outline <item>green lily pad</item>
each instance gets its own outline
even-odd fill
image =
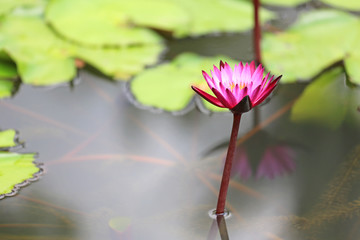
[[[141,45],[129,47],[101,48],[74,45],[58,38],[46,25],[42,19],[35,17],[9,16],[3,23],[0,29],[0,44],[3,48],[16,63],[18,70],[23,82],[34,85],[47,85],[56,84],[72,80],[76,74],[76,70],[74,58],[79,58],[89,63],[107,75],[124,80],[143,70],[145,66],[155,63],[164,46],[159,44],[149,45]],[[7,88],[10,88],[9,83],[6,84]]]
[[[15,0],[17,1],[11,0],[0,0],[0,7],[1,5],[0,12],[0,16],[9,12],[15,8],[18,7],[30,7],[39,5],[44,0]]]
[[[298,22],[285,32],[277,34],[266,34],[262,45],[263,55],[263,59],[266,67],[275,73],[285,75],[281,82],[293,82],[298,79],[303,80],[307,80],[313,77],[323,69],[338,61],[342,60],[346,56],[351,55],[352,49],[357,42],[355,40],[359,33],[360,23],[358,18],[347,13],[333,10],[319,10],[321,11],[310,12],[303,15]]]
[[[360,45],[358,44],[360,39],[360,34],[359,36],[355,42],[357,42],[356,43],[354,47],[346,57],[345,55],[344,63],[347,74],[349,78],[349,81],[355,84],[360,85],[360,67],[359,69],[360,61]]]
[[[172,0],[178,3],[188,14],[190,18],[190,23],[187,29],[175,29],[174,34],[177,37],[181,37],[201,35],[208,34],[214,32],[236,32],[248,30],[253,28],[253,6],[251,2],[234,0],[199,0],[195,1],[191,0]],[[265,9],[260,9],[260,15],[262,23],[274,17],[274,15]]]
[[[12,96],[12,95],[15,91],[17,87],[17,72],[16,67],[14,64],[7,61],[0,60],[0,99]]]
[[[207,57],[203,57],[190,53],[183,53],[169,63],[165,63],[146,70],[135,77],[130,83],[129,87],[136,102],[147,108],[154,108],[174,112],[183,112],[189,109],[188,107],[192,99],[196,93],[191,89],[191,85],[204,86],[201,88],[206,89],[207,85],[201,73],[202,70],[209,71],[215,63],[217,66],[220,60],[226,61],[231,65],[235,65],[237,62],[225,56]],[[220,108],[206,103],[207,110],[216,111],[227,111],[227,109]]]
[[[117,48],[91,48],[79,47],[76,51],[76,56],[102,71],[103,73],[116,79],[122,80],[126,80],[136,74],[140,72],[148,65],[154,64],[157,60],[160,53],[164,50],[164,46],[157,44],[153,45],[144,45],[131,47]]]
[[[46,19],[62,36],[82,44],[101,46],[111,45],[124,46],[136,44],[153,44],[161,41],[161,38],[151,30],[134,26],[128,17],[125,9],[121,7],[124,1],[110,0],[79,0],[75,1],[69,0],[59,0],[57,1],[50,1],[46,10]],[[136,6],[143,9],[146,7],[140,4]]]
[[[141,28],[140,26],[159,29],[165,31],[173,32],[176,37],[185,37],[191,35],[201,35],[216,32],[234,32],[247,30],[253,27],[253,8],[251,3],[245,1],[229,0],[155,0],[151,1],[145,0],[91,0],[93,1],[81,0],[76,1],[68,0],[50,1],[46,11],[46,18],[59,33],[63,36],[79,43],[97,45],[114,45],[147,44],[159,42],[160,38],[148,29]],[[261,17],[263,22],[270,19],[273,15],[269,11],[261,9]]]
[[[309,0],[261,0],[262,5],[263,4],[266,4],[280,6],[293,7],[302,4],[306,2],[309,2]]]
[[[340,126],[344,119],[348,110],[348,104],[350,96],[349,93],[350,90],[344,86],[345,77],[341,68],[337,68],[325,73],[315,80],[306,88],[301,96],[297,101],[291,111],[291,119],[295,122],[312,122],[334,129]]]
[[[71,57],[71,46],[57,37],[44,23],[40,18],[24,16],[9,16],[1,23],[0,34],[0,45],[7,54],[16,62],[19,73],[24,83],[36,85],[47,85],[60,83],[68,81],[75,77],[76,71],[74,61]]]
[[[355,10],[360,10],[360,1],[356,0],[340,0],[342,1],[336,0],[320,0],[325,3],[336,7],[343,8],[348,10],[357,11]]]
[[[4,78],[7,79],[14,79],[18,77],[16,66],[12,63],[5,61],[0,60],[0,79]]]
[[[0,79],[0,99],[3,98],[11,97],[13,93],[15,88],[16,88],[16,83],[13,81],[5,79]]]
[[[0,149],[12,147],[16,146],[19,144],[15,141],[16,131],[12,129],[7,129],[9,130],[0,131]]]
[[[0,199],[1,199],[7,196],[12,196],[17,193],[20,187],[24,186],[37,179],[43,170],[34,162],[35,154],[33,153],[22,154],[18,153],[10,152],[2,150],[0,153]],[[0,146],[2,149],[12,147],[18,144],[14,139],[16,132],[10,129],[11,130],[0,131]]]

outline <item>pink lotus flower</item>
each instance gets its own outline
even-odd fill
[[[225,62],[220,61],[220,70],[215,66],[211,72],[212,78],[203,70],[203,75],[210,89],[211,89],[215,96],[211,95],[204,91],[192,85],[192,89],[209,102],[221,108],[228,108],[234,113],[241,113],[246,112],[258,105],[266,99],[274,89],[281,77],[280,76],[273,80],[274,76],[269,79],[270,73],[263,77],[264,69],[260,64],[256,69],[254,61],[249,64],[247,62],[244,66],[241,62],[234,67],[234,70]]]

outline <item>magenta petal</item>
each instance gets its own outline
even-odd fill
[[[231,111],[246,97],[248,98],[246,102],[249,102],[249,110],[253,107],[261,103],[271,92],[276,86],[280,78],[280,77],[273,81],[274,76],[270,76],[270,72],[263,78],[264,68],[260,63],[257,67],[254,61],[247,63],[240,62],[234,66],[234,70],[227,62],[220,61],[219,68],[214,65],[212,70],[210,70],[211,75],[203,71],[202,73],[208,85],[213,92],[215,96],[208,94],[197,88],[192,88],[208,101],[218,106],[229,108]]]
[[[252,102],[254,102],[258,97],[261,87],[260,85],[258,86],[250,93],[249,92],[249,96]]]
[[[266,89],[265,91],[260,94],[259,95],[257,99],[256,98],[253,104],[253,106],[256,106],[263,102],[272,92],[276,86],[277,85],[273,86],[273,88]]]
[[[222,108],[226,108],[218,99],[202,90],[194,86],[191,86],[193,90],[206,100],[211,103],[217,106]]]
[[[267,86],[265,86],[271,88],[272,87],[278,83],[282,76],[281,74],[280,76],[275,79],[276,80],[270,81],[269,80],[269,85]]]
[[[231,108],[237,105],[237,101],[232,92],[228,89],[226,89],[226,97],[231,106]]]
[[[267,88],[266,86],[266,90],[261,93],[257,97],[254,102],[254,106],[258,105],[259,104],[265,100],[267,98],[277,85],[278,81],[280,80],[281,76],[279,76],[279,77],[272,81],[268,86]]]
[[[210,88],[210,89],[214,87],[215,87],[215,83],[213,79],[204,71],[202,71],[203,76],[205,79],[207,83]]]
[[[228,101],[216,88],[212,88],[212,90],[215,95],[220,102],[227,108],[231,108],[231,106]]]
[[[253,60],[250,64],[250,69],[252,75],[255,71],[255,63]],[[260,64],[259,68],[261,66]]]
[[[237,100],[241,100],[239,102],[246,96],[248,95],[248,87],[247,86],[245,87],[240,91],[240,96],[239,94],[240,99]]]
[[[223,96],[226,95],[226,91],[227,89],[222,82],[219,82],[219,86],[220,87],[216,88]]]
[[[214,65],[213,68],[214,68],[213,71],[211,71],[212,76],[216,82],[221,82],[221,73],[219,69]]]
[[[221,60],[220,61],[220,67],[219,65],[220,69],[221,71],[225,66],[224,62]]]
[[[269,75],[270,77],[270,72],[268,72],[261,82],[260,86],[261,84],[261,86],[265,86],[267,81],[268,81]]]

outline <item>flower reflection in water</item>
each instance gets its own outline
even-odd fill
[[[256,169],[255,174],[256,179],[264,178],[273,179],[277,176],[285,175],[285,174],[294,172],[296,167],[295,160],[296,154],[295,150],[291,147],[285,144],[279,144],[275,145],[271,145],[266,147],[260,160],[249,158],[246,150],[244,146],[240,145],[236,147],[234,162],[234,166],[232,172],[233,176],[238,174],[242,180],[246,180],[250,178],[253,174],[253,169]],[[254,168],[251,167],[255,164]]]
[[[257,169],[256,174],[256,178],[266,177],[273,180],[274,177],[293,172],[296,167],[294,159],[295,157],[295,151],[291,147],[284,145],[280,145],[276,146],[271,146],[266,149],[263,157]]]

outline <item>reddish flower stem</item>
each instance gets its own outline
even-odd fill
[[[241,114],[234,114],[232,130],[229,144],[226,159],[221,182],[220,189],[216,211],[216,215],[220,215],[224,214],[225,209],[226,197],[230,179],[230,175],[235,151],[238,132],[240,124],[241,116]]]
[[[261,50],[260,46],[261,36],[261,30],[259,18],[259,14],[260,0],[253,0],[254,10],[254,31],[253,42],[254,46],[255,58],[256,64],[261,64]]]

